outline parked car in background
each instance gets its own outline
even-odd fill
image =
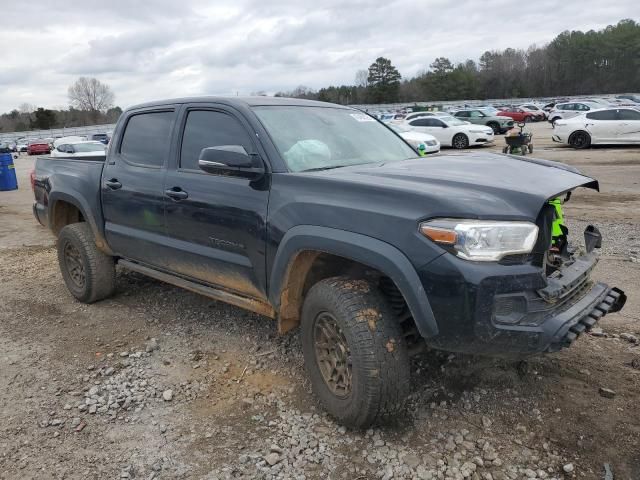
[[[423,111],[419,112],[414,112],[407,115],[404,119],[405,124],[416,118],[425,117],[431,117],[435,116],[437,117],[448,116],[452,115],[450,113],[442,111]]]
[[[438,153],[440,150],[440,143],[433,135],[413,130],[404,125],[393,124],[389,124],[389,127],[401,136],[401,137],[415,148],[422,151],[427,154],[432,153]]]
[[[640,144],[640,111],[633,108],[606,108],[594,110],[566,119],[560,119],[556,121],[552,139],[556,142],[568,144],[575,148],[585,148],[597,144]]]
[[[96,141],[78,141],[74,142],[69,142],[58,145],[51,153],[51,157],[94,157],[105,156],[106,146],[102,142]]]
[[[619,95],[615,98],[623,100],[628,100],[633,102],[637,104],[640,104],[640,95],[635,95],[629,94],[631,95]]]
[[[106,145],[107,144],[109,143],[109,136],[105,133],[99,133],[95,134],[91,134],[91,140],[98,141]]]
[[[16,147],[18,152],[21,153],[23,152],[27,152],[28,148],[28,142],[26,139],[22,138],[16,141]]]
[[[13,141],[3,141],[5,142],[0,142],[0,148],[4,150],[8,150],[11,152],[17,152],[17,146],[15,142]]]
[[[435,116],[415,118],[407,123],[407,126],[413,130],[432,135],[438,140],[443,147],[452,147],[458,149],[462,149],[471,146],[490,144],[494,141],[494,137],[493,128],[473,124],[448,115],[446,116]]]
[[[533,103],[529,103],[521,105],[518,107],[524,110],[529,111],[535,114],[539,120],[546,120],[548,115],[549,114],[545,111],[539,106]]]
[[[519,107],[510,107],[499,111],[497,116],[503,116],[508,117],[512,119],[517,122],[524,122],[526,123],[540,120],[542,118],[534,112],[529,111]]]
[[[585,112],[604,107],[600,104],[592,101],[580,101],[576,102],[558,103],[549,113],[548,119],[553,126],[557,120],[570,118]]]
[[[28,143],[27,150],[28,155],[39,155],[46,154],[50,153],[51,149],[51,145],[47,140],[43,139],[39,139],[37,140],[33,140]]]
[[[513,119],[504,116],[492,115],[486,110],[468,109],[470,110],[461,110],[455,113],[454,116],[459,119],[477,125],[483,125],[491,127],[495,135],[503,133],[514,127],[514,123]]]
[[[59,145],[64,144],[80,142],[87,141],[87,137],[85,136],[64,136],[66,137],[61,137],[54,139],[53,146],[55,150]]]

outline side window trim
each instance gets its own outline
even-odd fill
[[[131,166],[142,168],[147,168],[160,170],[166,168],[166,162],[169,158],[171,147],[171,141],[175,127],[176,115],[176,109],[173,107],[161,107],[152,109],[132,112],[126,119],[125,123],[122,130],[117,147],[117,157],[127,164]],[[151,113],[173,113],[173,118],[171,124],[169,135],[169,145],[170,147],[165,160],[162,165],[152,165],[133,162],[124,155],[122,153],[122,144],[130,121],[133,117]]]

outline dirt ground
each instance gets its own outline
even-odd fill
[[[606,463],[616,480],[640,480],[640,344],[629,335],[640,336],[640,148],[596,148],[580,152],[552,144],[550,125],[532,124],[536,157],[566,162],[600,180],[601,192],[577,191],[565,209],[571,227],[580,228],[593,221],[604,234],[603,256],[593,276],[625,290],[629,299],[623,312],[606,316],[600,324],[601,336],[583,335],[569,350],[519,363],[426,352],[412,362],[413,390],[406,413],[393,423],[364,432],[345,430],[323,414],[309,390],[296,333],[280,338],[272,321],[123,270],[118,271],[118,292],[113,298],[90,306],[75,302],[62,283],[51,235],[32,218],[28,173],[34,161],[24,154],[16,161],[20,190],[0,193],[0,479],[109,479],[113,478],[178,479],[259,478],[357,479],[393,478],[513,480],[531,478],[604,479]],[[500,136],[493,150],[501,148],[503,141]]]

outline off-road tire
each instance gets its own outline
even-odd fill
[[[409,392],[410,367],[407,346],[399,323],[381,291],[373,284],[367,281],[345,277],[333,277],[319,282],[310,289],[304,301],[301,319],[301,338],[305,367],[315,394],[325,409],[342,424],[358,428],[365,428],[397,413],[402,407]],[[350,389],[346,395],[338,395],[332,391],[321,370],[316,345],[318,323],[328,315],[333,318],[346,342],[351,365]],[[318,342],[318,349],[325,351],[321,346]]]
[[[452,147],[456,149],[463,149],[468,148],[469,144],[469,140],[467,136],[466,135],[462,133],[458,133],[453,137],[452,142]]]
[[[590,135],[586,132],[582,131],[578,131],[573,133],[569,136],[568,142],[570,146],[576,149],[581,149],[588,148],[591,144],[591,139]]]
[[[115,263],[113,258],[98,250],[90,226],[85,222],[68,225],[62,228],[57,238],[57,250],[60,269],[67,288],[75,298],[84,303],[92,303],[108,297],[115,291]],[[78,280],[78,275],[70,265],[80,265],[82,271],[83,281]],[[75,252],[71,261],[71,252]]]

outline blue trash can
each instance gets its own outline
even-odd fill
[[[5,191],[14,190],[18,189],[17,179],[16,176],[14,163],[12,154],[8,153],[0,153],[0,191]]]

